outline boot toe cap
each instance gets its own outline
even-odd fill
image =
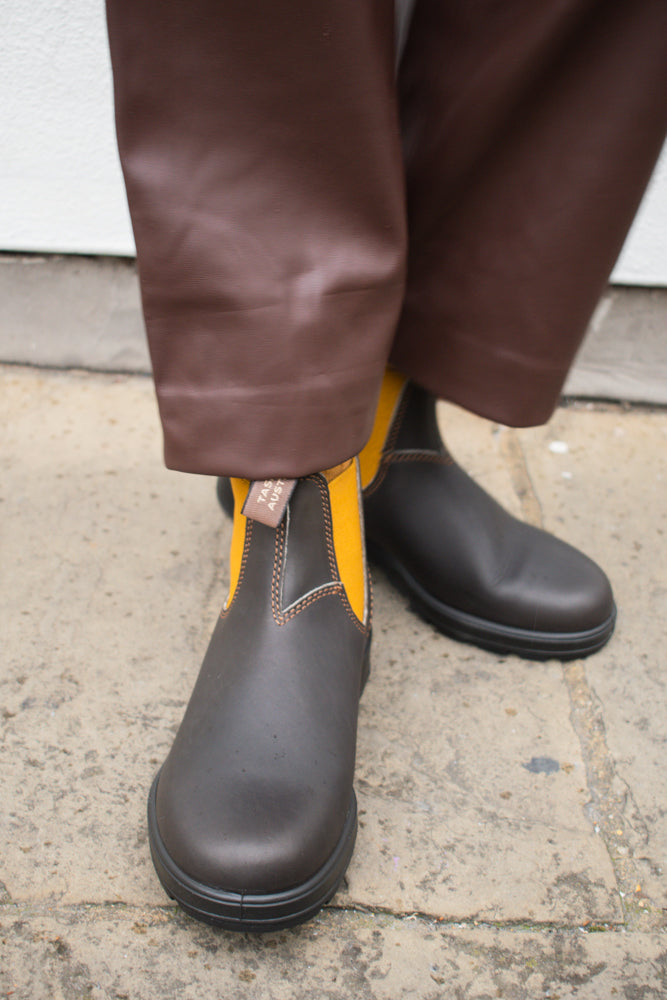
[[[500,604],[505,604],[507,616],[513,618],[512,624],[537,631],[559,633],[574,633],[591,631],[600,627],[615,616],[614,598],[610,583],[606,575],[595,562],[568,544],[541,531],[528,532],[526,551],[517,559],[516,571],[509,573],[505,580],[497,585],[495,592]]]
[[[324,808],[324,797],[310,794],[296,783],[269,786],[261,777],[236,783],[227,781],[226,787],[206,790],[199,785],[171,780],[162,772],[157,781],[155,815],[156,837],[169,864],[189,879],[211,889],[227,893],[259,895],[282,892],[307,881],[325,864],[341,834],[337,820],[344,821],[346,809],[335,810],[336,822],[332,822],[332,813]]]

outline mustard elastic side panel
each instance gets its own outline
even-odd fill
[[[369,441],[359,455],[362,488],[366,488],[374,478],[379,468],[381,456],[402,389],[407,381],[405,377],[394,369],[388,368],[384,376],[373,428]]]
[[[333,467],[322,472],[328,483],[334,479],[355,461],[351,458]]]
[[[340,576],[352,609],[359,620],[365,623],[366,609],[366,578],[365,555],[361,510],[361,499],[358,475],[358,466],[356,460],[329,483],[334,545]]]
[[[249,490],[250,484],[249,480],[236,478],[230,479],[234,497],[234,507],[233,528],[230,555],[230,584],[229,593],[224,607],[228,607],[231,604],[239,579],[245,542],[247,519],[241,511]]]

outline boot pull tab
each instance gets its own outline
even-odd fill
[[[277,528],[283,517],[297,480],[277,478],[253,481],[242,509],[242,514],[249,518],[260,522],[273,528]]]

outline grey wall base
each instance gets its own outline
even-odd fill
[[[667,289],[610,286],[598,306],[575,364],[565,385],[565,395],[596,399],[622,400],[667,405]]]
[[[150,367],[141,311],[135,260],[106,257],[84,257],[64,255],[8,255],[0,255],[0,361],[42,366],[147,373]]]
[[[67,368],[146,373],[150,370],[141,314],[135,261],[126,259],[65,256],[29,256],[0,254],[0,362]],[[600,303],[585,342],[564,389],[567,395],[585,398],[618,400],[667,405],[667,289],[652,289],[611,287]]]

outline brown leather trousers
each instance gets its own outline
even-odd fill
[[[393,0],[107,0],[119,145],[137,246],[143,303],[169,467],[190,471],[251,477],[295,476],[333,465],[360,450],[370,432],[380,381],[388,361],[438,396],[509,425],[536,424],[549,418],[577,347],[626,234],[663,142],[667,125],[667,2],[661,0],[418,0],[397,75]]]

